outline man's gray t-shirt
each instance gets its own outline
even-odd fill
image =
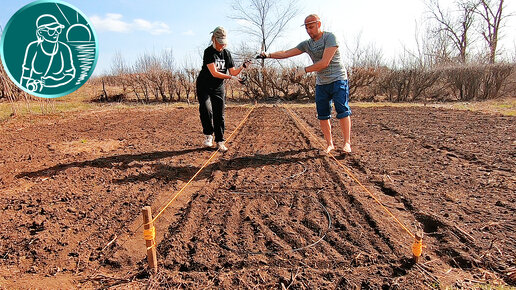
[[[315,41],[311,38],[298,44],[296,48],[308,54],[314,63],[318,62],[322,59],[325,48],[339,46],[336,38],[334,34],[330,32],[323,32],[323,36],[319,40]],[[318,72],[317,71],[316,85],[325,85],[340,80],[347,80],[347,73],[345,68],[341,61],[339,49],[337,49],[328,66],[324,69]]]

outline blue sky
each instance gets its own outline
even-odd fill
[[[231,13],[231,0],[208,1],[204,0],[179,1],[175,0],[68,0],[67,2],[79,8],[93,23],[97,33],[100,53],[95,74],[101,74],[109,71],[115,52],[119,51],[128,63],[132,63],[138,55],[171,49],[177,65],[181,65],[187,61],[195,65],[200,63],[200,53],[209,43],[210,36],[209,32],[220,24],[229,30],[229,49],[239,47],[242,42],[249,42],[247,38],[237,31],[240,24],[228,17]],[[424,3],[420,0],[396,0],[390,1],[378,0],[349,1],[345,0],[299,0],[300,12],[289,27],[286,35],[270,49],[274,50],[291,48],[308,37],[301,25],[305,16],[311,13],[320,14],[325,29],[334,32],[341,41],[350,41],[361,34],[363,44],[372,43],[383,51],[386,59],[392,58],[402,53],[404,46],[410,48],[415,45],[415,30],[416,22],[420,24],[426,19]],[[8,20],[18,9],[31,2],[26,0],[3,0],[0,16],[0,24],[3,28]],[[501,45],[508,51],[514,53],[516,45],[516,34],[507,31],[516,31],[516,16],[507,23],[506,34]],[[516,1],[507,1],[507,10],[516,11]],[[299,57],[299,61],[306,62],[306,57]]]

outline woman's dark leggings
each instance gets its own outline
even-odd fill
[[[217,89],[203,88],[197,84],[197,96],[199,103],[199,107],[200,117],[203,129],[203,133],[206,135],[215,135],[215,142],[220,142],[224,141],[225,119],[224,121],[225,103],[225,92],[223,87]]]

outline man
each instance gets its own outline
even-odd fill
[[[70,82],[75,76],[76,71],[73,62],[71,48],[66,44],[58,40],[62,31],[65,26],[59,23],[53,15],[45,14],[36,19],[36,32],[37,40],[31,43],[27,46],[22,71],[21,85],[32,91],[40,92],[45,88],[52,88],[62,86]]]
[[[262,52],[260,56],[264,58],[282,59],[298,55],[307,52],[314,64],[303,68],[299,68],[296,72],[296,76],[300,76],[306,73],[317,72],[316,85],[316,93],[315,98],[318,117],[327,145],[326,152],[328,153],[335,148],[332,139],[330,119],[331,115],[331,104],[333,101],[345,141],[344,152],[351,153],[351,144],[350,140],[351,128],[351,110],[348,104],[349,100],[349,89],[346,69],[341,62],[341,58],[338,48],[338,43],[334,34],[330,32],[326,32],[321,29],[321,22],[319,16],[312,14],[305,18],[304,25],[310,39],[302,42],[296,47],[286,51],[279,51],[271,53]]]

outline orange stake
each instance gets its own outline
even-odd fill
[[[415,263],[418,263],[420,258],[422,254],[422,250],[423,246],[422,241],[422,237],[417,234],[415,236],[414,242],[412,246],[413,259]]]

